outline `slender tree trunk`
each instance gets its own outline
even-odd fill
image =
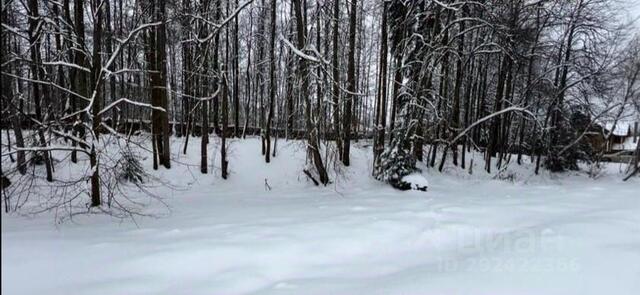
[[[386,96],[387,92],[387,61],[388,49],[387,45],[388,40],[387,15],[387,1],[383,2],[381,29],[381,33],[380,42],[381,46],[380,53],[380,62],[378,78],[378,88],[375,121],[374,153],[373,172],[380,166],[380,156],[384,150],[385,132],[386,126],[387,100]]]
[[[228,87],[226,71],[226,67],[224,64],[221,68],[221,85],[219,86],[222,92],[221,96],[222,102],[222,123],[221,146],[221,175],[223,179],[227,179],[228,175],[228,167],[227,152],[226,139],[229,133],[228,126]]]
[[[170,95],[168,89],[170,89],[168,84],[167,57],[167,51],[166,44],[167,40],[166,33],[166,14],[165,1],[160,0],[158,3],[159,5],[159,14],[158,19],[161,20],[161,24],[156,27],[157,33],[157,49],[158,51],[157,62],[160,72],[160,105],[165,111],[160,113],[161,135],[162,151],[160,155],[161,162],[167,170],[171,168],[170,157],[171,157],[170,146],[170,138],[169,109],[169,99]]]
[[[333,78],[332,85],[332,101],[333,115],[332,113],[333,121],[333,132],[336,139],[336,144],[340,158],[343,156],[342,151],[342,142],[340,128],[340,81],[339,48],[339,32],[340,10],[340,0],[334,0],[333,13],[333,31],[332,38],[333,36],[332,73]]]
[[[26,174],[25,152],[19,149],[24,148],[24,142],[21,123],[22,117],[14,98],[19,91],[17,88],[19,82],[6,75],[0,77],[2,85],[1,93],[3,97],[0,100],[9,102],[9,106],[6,106],[3,102],[0,108],[0,112],[6,108],[12,119],[11,123],[14,133],[17,150],[16,154],[17,161],[16,163],[18,172],[22,175]],[[11,41],[12,39],[7,36],[7,30],[2,29],[0,32],[0,42],[2,42],[2,46],[0,48],[0,62],[2,65],[2,72],[10,72],[15,71],[15,67],[6,64],[8,54],[11,50]],[[13,19],[13,15],[9,11],[3,2],[2,7],[2,15],[3,23],[9,22],[10,18]],[[9,129],[7,129],[7,135],[9,135]],[[9,148],[11,145],[9,142],[8,144]],[[9,136],[6,137],[10,140]]]
[[[529,53],[527,73],[527,78],[525,86],[524,99],[524,107],[528,107],[530,102],[532,82],[533,76],[533,72],[535,61],[535,55],[539,40],[542,30],[538,29],[536,36],[532,45]],[[522,161],[523,147],[524,143],[525,131],[527,123],[524,116],[522,116],[519,126],[518,136],[519,140],[518,147],[517,164],[520,165]],[[540,13],[538,10],[536,18],[536,27],[540,29]],[[534,153],[533,149],[529,150],[529,155],[533,155]]]
[[[239,112],[240,108],[239,97],[239,43],[238,16],[234,20],[233,33],[234,31],[233,48],[233,81],[234,79],[233,88],[234,117],[234,135],[236,138],[240,137],[239,128],[240,128],[239,119]],[[238,0],[235,0],[235,7],[237,8],[239,3]]]
[[[439,86],[439,93],[437,109],[437,114],[442,114],[443,107],[444,101],[449,95],[449,56],[448,52],[445,52],[442,61],[442,65],[440,71],[442,75],[441,80]],[[438,141],[446,136],[446,121],[442,118],[438,118],[435,135],[435,140],[432,146],[432,152],[430,162],[430,166],[434,168],[436,159],[438,147],[439,146]],[[444,32],[444,37],[443,37],[441,45],[446,46],[449,41],[449,37],[448,32]],[[447,150],[445,149],[443,152],[443,156],[442,161],[446,160],[446,154]]]
[[[85,37],[84,14],[84,0],[74,0],[74,26],[76,39],[73,48],[74,64],[84,67],[88,67],[88,54],[85,50]],[[86,75],[71,67],[70,73],[71,83],[73,91],[85,97],[89,97],[88,85]],[[75,112],[77,108],[76,96],[71,96],[71,113]],[[85,114],[79,114],[76,119],[76,123],[79,128],[84,128],[80,122],[85,120]],[[71,156],[71,161],[76,164],[77,161],[77,155],[76,151],[72,151]],[[80,136],[84,139],[84,132],[76,133],[73,135]],[[73,147],[77,146],[77,142],[73,141],[72,142]],[[80,107],[84,107],[85,103],[80,103]]]
[[[460,115],[461,95],[461,91],[463,80],[464,65],[463,64],[464,34],[462,33],[459,38],[458,43],[458,54],[456,64],[456,74],[453,97],[453,108],[451,114],[451,133],[450,138],[455,138],[459,132],[460,126]],[[453,158],[453,163],[456,167],[458,164],[458,142],[451,142],[451,148],[453,152],[452,156]],[[464,32],[465,30],[465,21],[459,21],[459,32]],[[464,13],[463,11],[461,18],[465,17]]]
[[[25,175],[27,171],[25,152],[19,149],[24,148],[24,140],[22,132],[21,121],[21,115],[12,107],[14,109],[13,116],[13,127],[16,145],[18,150],[16,154],[17,155],[16,159],[18,159],[16,163],[18,171],[21,175]]]
[[[247,62],[245,74],[246,74],[245,87],[245,119],[243,131],[242,138],[246,138],[246,134],[249,123],[251,113],[250,109],[251,109],[252,88],[251,87],[251,76],[252,58],[251,60],[252,52],[252,43],[254,37],[253,32],[253,8],[251,8],[249,18],[249,35],[247,39]]]
[[[350,147],[352,120],[352,112],[353,102],[356,98],[355,94],[356,90],[355,56],[356,30],[357,4],[357,0],[351,0],[351,5],[349,27],[349,41],[348,64],[347,77],[349,96],[345,103],[343,123],[343,132],[344,136],[342,154],[342,161],[346,167],[350,165]]]
[[[99,160],[97,155],[96,146],[99,142],[101,125],[101,118],[100,111],[102,102],[103,92],[101,75],[102,69],[102,63],[101,56],[102,44],[103,8],[101,1],[97,0],[93,0],[92,5],[94,11],[96,12],[94,18],[94,26],[93,37],[94,41],[92,59],[92,87],[94,94],[92,105],[92,127],[93,137],[90,155],[90,162],[92,174],[91,179],[91,206],[101,206],[99,166]]]
[[[157,169],[157,162],[169,169],[170,163],[169,130],[167,88],[166,30],[164,25],[165,13],[165,6],[164,1],[156,1],[154,5],[153,17],[154,21],[160,21],[162,24],[155,27],[153,31],[150,33],[148,53],[149,64],[153,67],[149,75],[151,88],[151,104],[157,108],[152,109],[152,134],[153,142],[157,155],[154,154],[154,169]],[[156,109],[161,107],[164,111]]]
[[[271,30],[270,39],[270,47],[269,51],[270,67],[269,71],[270,87],[269,109],[268,112],[266,134],[266,145],[265,162],[268,163],[270,162],[271,137],[271,126],[273,119],[274,107],[276,92],[276,82],[275,69],[276,65],[275,50],[276,18],[276,0],[271,0],[270,26]]]
[[[490,136],[485,156],[485,169],[489,174],[491,171],[491,167],[492,157],[496,155],[496,149],[499,143],[499,137],[503,115],[493,117],[490,129]],[[511,60],[509,56],[505,54],[503,54],[498,78],[495,101],[494,102],[494,113],[498,112],[502,109],[507,72],[511,71]]]
[[[320,135],[320,139],[326,139],[325,119],[323,115],[323,86],[323,70],[321,67],[317,67],[316,70],[316,117],[321,121],[318,124],[320,128],[324,133]],[[316,48],[321,56],[322,55],[321,50],[322,52],[321,36],[321,7],[320,2],[316,0]]]
[[[508,144],[509,138],[509,129],[511,122],[509,114],[503,114],[501,120],[502,120],[500,133],[499,138],[501,139],[499,144],[497,168],[500,169],[502,166],[503,158],[506,153],[506,149]],[[506,87],[504,97],[503,99],[508,105],[510,100],[512,90],[513,78],[512,61],[509,64],[506,81],[505,80]]]
[[[182,45],[182,54],[183,78],[182,101],[183,133],[185,137],[183,152],[186,156],[193,118],[192,107],[190,102],[191,100],[190,96],[193,96],[193,88],[194,84],[193,82],[192,50],[192,46],[185,41]],[[190,0],[183,0],[183,10],[187,13],[191,12]],[[181,24],[183,29],[186,31],[190,24],[185,18]],[[191,34],[188,35],[190,38]]]
[[[40,19],[37,0],[29,0],[29,32],[30,54],[32,61],[31,69],[34,80],[38,80],[45,75],[40,66],[40,31],[39,27]],[[39,83],[32,83],[33,90],[34,104],[36,114],[36,118],[39,122],[43,122],[40,87]],[[52,163],[50,158],[50,154],[47,150],[42,152],[44,160],[46,172],[46,179],[49,183],[53,181]],[[46,147],[47,144],[42,126],[38,126],[37,132],[39,139],[39,143],[41,147]]]
[[[399,44],[395,45],[396,50],[393,54],[395,57],[395,64],[393,84],[393,88],[391,100],[390,127],[390,142],[393,141],[396,117],[397,109],[397,105],[398,97],[400,93],[400,89],[402,85],[402,70],[401,72],[402,64],[402,51]]]
[[[318,139],[317,128],[313,125],[312,116],[311,102],[308,95],[309,86],[307,64],[307,60],[303,58],[300,58],[299,63],[299,75],[301,82],[300,96],[301,96],[305,103],[305,117],[307,133],[307,151],[312,159],[320,179],[320,182],[325,185],[329,183],[329,178],[321,157]],[[306,26],[304,22],[303,9],[302,0],[293,0],[295,7],[297,30],[298,48],[305,48],[306,44]]]

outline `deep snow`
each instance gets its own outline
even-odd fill
[[[623,183],[615,172],[618,166],[611,166],[607,175],[593,181],[580,173],[532,176],[531,168],[513,165],[500,176],[514,181],[495,180],[476,163],[473,176],[449,166],[445,174],[424,170],[423,174],[429,181],[429,192],[400,192],[370,178],[370,149],[357,144],[352,153],[352,167],[339,169],[345,179],[325,187],[316,187],[301,174],[305,153],[299,142],[278,141],[278,156],[268,165],[261,159],[258,139],[232,140],[230,151],[230,180],[223,181],[218,173],[199,175],[199,140],[192,139],[188,158],[180,154],[181,139],[174,139],[174,168],[153,173],[171,184],[175,190],[159,187],[153,189],[168,205],[168,209],[155,202],[147,210],[159,216],[120,220],[98,215],[79,216],[62,224],[56,224],[52,212],[34,216],[2,215],[2,294],[9,294],[444,294],[638,294],[640,289],[640,182],[636,179]],[[210,150],[218,153],[216,140]],[[331,169],[332,179],[336,179],[335,169]],[[272,189],[266,190],[265,179]],[[145,167],[152,167],[146,158]]]

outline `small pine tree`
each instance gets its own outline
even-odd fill
[[[117,164],[118,172],[118,180],[136,184],[145,183],[146,173],[144,168],[138,159],[139,156],[135,154],[129,150],[124,150],[122,156]]]
[[[406,132],[397,130],[391,146],[386,148],[380,157],[380,164],[375,168],[374,177],[378,180],[387,182],[394,187],[401,190],[407,190],[411,189],[411,184],[403,181],[403,177],[420,170],[416,168],[416,160],[413,154],[408,150],[404,148],[406,138]]]

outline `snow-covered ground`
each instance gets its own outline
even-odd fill
[[[154,203],[147,209],[158,216],[120,220],[98,215],[77,216],[72,221],[56,224],[52,212],[34,216],[2,215],[2,294],[9,294],[311,294],[640,294],[640,181],[621,182],[615,165],[601,179],[593,180],[579,173],[533,176],[530,167],[518,167],[514,164],[501,176],[512,181],[492,179],[477,162],[472,175],[450,167],[444,174],[427,170],[422,173],[429,181],[429,192],[410,191],[400,192],[370,178],[370,149],[357,144],[352,153],[353,166],[340,172],[345,179],[326,187],[316,187],[301,174],[305,153],[300,143],[279,140],[277,157],[268,165],[260,158],[259,140],[232,141],[230,152],[230,180],[221,180],[219,173],[204,175],[199,174],[199,138],[192,141],[188,158],[178,153],[181,140],[174,139],[176,160],[173,169],[153,173],[171,184],[173,190],[161,187],[153,189],[169,207]],[[210,151],[217,151],[215,142]]]

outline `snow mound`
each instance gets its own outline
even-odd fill
[[[429,184],[427,180],[424,176],[419,173],[413,173],[403,177],[401,181],[410,185],[410,188],[414,190],[425,191],[427,191]]]

